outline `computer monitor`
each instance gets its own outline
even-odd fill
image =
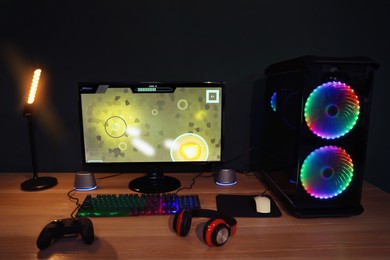
[[[210,171],[222,163],[223,111],[224,82],[169,82],[125,83],[94,83],[82,82],[78,84],[81,126],[83,165],[84,170],[94,172],[121,172],[125,173],[138,172],[147,173],[143,177],[135,179],[129,183],[129,189],[144,193],[156,193],[172,191],[180,187],[180,181],[173,177],[164,175],[163,173]]]

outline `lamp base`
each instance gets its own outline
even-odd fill
[[[54,186],[58,183],[56,178],[52,177],[39,177],[31,179],[30,179],[21,183],[21,189],[27,191],[37,191],[46,189],[50,188]]]

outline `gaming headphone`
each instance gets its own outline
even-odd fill
[[[189,233],[192,221],[192,217],[199,217],[210,218],[206,223],[203,232],[203,237],[206,244],[211,247],[216,247],[224,245],[227,241],[229,236],[236,234],[237,221],[232,217],[224,215],[218,212],[213,210],[203,209],[193,209],[191,210],[184,210],[179,212],[175,214],[173,222],[173,230],[180,236],[184,237]]]

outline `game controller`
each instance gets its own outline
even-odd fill
[[[40,250],[45,249],[51,245],[54,240],[64,235],[81,234],[82,238],[86,244],[91,244],[94,239],[94,231],[92,221],[88,218],[70,218],[68,219],[63,219],[55,220],[46,225],[43,229],[38,237],[37,241],[37,245]]]

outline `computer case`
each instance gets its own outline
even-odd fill
[[[364,174],[370,110],[374,73],[378,66],[373,60],[365,57],[340,58],[336,57],[304,56],[270,65],[265,71],[266,89],[265,97],[267,101],[264,121],[265,131],[262,143],[262,178],[290,214],[299,217],[328,217],[357,215],[362,213],[361,197]]]

